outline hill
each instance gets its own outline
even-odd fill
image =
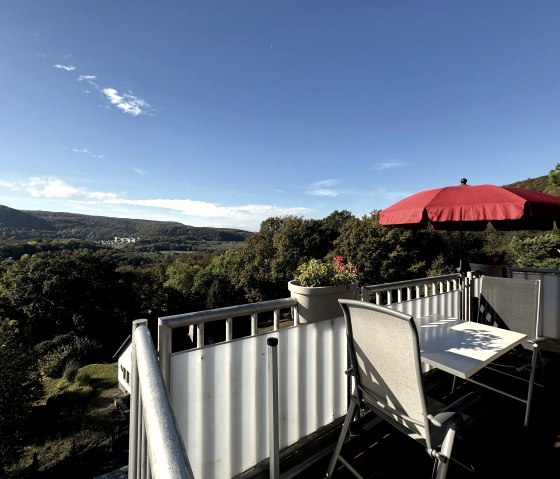
[[[539,177],[518,181],[504,186],[524,188],[549,194],[557,196],[560,196],[560,187],[556,186],[551,180],[550,175],[545,175]]]
[[[100,240],[112,239],[116,237],[139,237],[149,239],[154,239],[163,237],[178,238],[188,241],[244,241],[251,233],[244,230],[224,228],[196,227],[174,222],[95,216],[59,212],[37,211],[28,211],[29,214],[41,220],[48,222],[59,235],[81,239]]]
[[[47,221],[31,214],[15,209],[0,205],[0,228],[8,228],[34,230],[48,230],[52,229],[52,225]]]
[[[117,238],[132,238],[137,247],[150,247],[154,250],[167,249],[192,250],[198,248],[192,248],[193,243],[214,242],[242,242],[253,233],[244,230],[227,228],[196,227],[173,222],[97,216],[60,212],[36,211],[23,211],[0,205],[0,240],[17,241],[59,239],[75,239],[88,241],[105,242],[113,241]]]

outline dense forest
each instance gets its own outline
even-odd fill
[[[112,356],[130,332],[133,319],[147,318],[153,327],[161,316],[290,296],[286,285],[302,262],[311,258],[328,259],[341,255],[358,267],[360,280],[368,285],[454,272],[458,266],[459,232],[406,229],[380,227],[376,211],[359,218],[346,211],[336,211],[320,220],[290,216],[267,218],[255,234],[234,230],[196,229],[177,224],[80,216],[61,213],[21,212],[3,206],[0,210],[0,230],[5,233],[0,244],[0,386],[0,475],[18,477],[22,470],[31,471],[34,461],[22,455],[23,447],[39,440],[32,434],[37,400],[45,395],[45,383],[50,378],[61,378],[80,365],[113,362]],[[560,268],[560,236],[556,230],[549,232],[498,232],[489,227],[485,232],[465,233],[463,241],[466,260],[471,262],[554,268]],[[239,247],[221,251],[168,254],[121,248],[99,242],[109,237],[138,235],[154,241],[239,241]],[[544,177],[515,185],[556,192],[558,168]],[[82,446],[79,441],[72,446],[74,452]],[[60,392],[55,390],[49,393],[55,399]]]

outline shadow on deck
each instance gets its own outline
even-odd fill
[[[456,441],[453,454],[460,461],[474,466],[475,472],[470,472],[452,461],[448,474],[449,478],[470,478],[521,477],[556,478],[560,476],[560,354],[552,354],[546,372],[547,381],[546,388],[535,387],[530,423],[528,427],[523,426],[525,404],[473,384],[463,382],[457,392],[460,396],[471,390],[477,391],[481,397],[472,413],[476,419],[465,432],[462,439]],[[418,443],[391,428],[387,423],[375,421],[374,415],[370,414],[359,420],[365,422],[361,433],[345,443],[343,454],[366,479],[371,478],[431,477],[433,462]],[[281,467],[282,477],[300,479],[324,478],[331,455],[329,451],[338,437],[339,427],[334,434],[316,441],[317,451],[323,451],[321,458],[303,471],[294,466],[298,461],[297,456],[285,460]],[[451,402],[454,398],[449,394],[453,378],[444,373],[436,372],[428,377],[429,394],[445,402]],[[346,479],[354,476],[339,462],[334,477],[338,479]],[[367,424],[374,422],[374,426],[367,429]]]

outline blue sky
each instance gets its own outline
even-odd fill
[[[463,176],[472,184],[503,184],[547,174],[560,160],[560,1],[484,1],[230,0],[216,1],[2,0],[0,7],[0,167],[0,204],[19,209],[61,211],[107,216],[177,221],[196,226],[232,227],[256,231],[267,217],[290,215],[321,219],[335,210],[348,210],[359,216],[381,209],[416,191],[459,183]]]

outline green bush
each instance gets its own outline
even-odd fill
[[[70,358],[66,363],[64,369],[63,375],[62,377],[67,380],[67,381],[72,382],[74,381],[78,372],[80,365],[80,363],[74,358]]]
[[[56,340],[56,347],[52,350],[52,344],[48,347],[42,342],[42,349],[48,351],[40,360],[40,371],[43,376],[58,377],[63,376],[66,366],[72,361],[79,362],[86,362],[89,358],[94,357],[100,346],[97,342],[86,337],[80,337],[73,335],[66,335],[61,339]]]
[[[92,379],[90,374],[83,370],[78,370],[76,375],[74,379],[74,382],[78,385],[83,387],[92,385],[90,384]]]

